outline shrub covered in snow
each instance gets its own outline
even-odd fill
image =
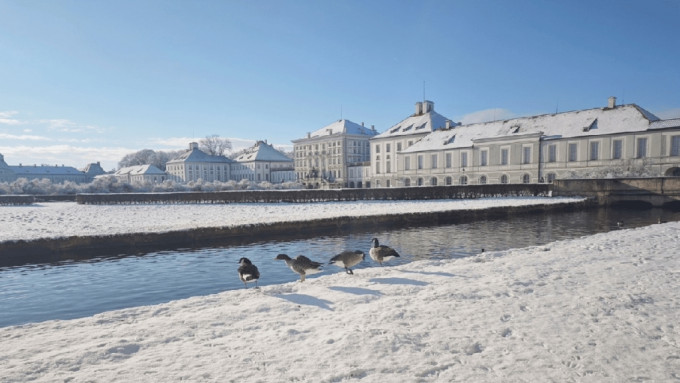
[[[126,193],[135,192],[139,193],[150,192],[215,191],[242,190],[273,190],[304,189],[302,185],[296,182],[290,182],[275,184],[268,182],[262,182],[258,183],[246,180],[222,182],[218,181],[210,182],[199,179],[185,184],[171,180],[167,180],[161,183],[141,182],[135,182],[129,183],[120,181],[117,177],[107,176],[109,177],[100,177],[87,184],[80,184],[68,181],[61,183],[53,183],[47,179],[37,179],[29,180],[22,178],[12,182],[0,183],[0,195],[72,195],[80,193]]]

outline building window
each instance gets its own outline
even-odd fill
[[[436,177],[432,177],[430,181],[430,185],[433,186],[437,186],[437,179]]]
[[[448,186],[452,185],[452,177],[448,176],[445,179],[445,184]]]
[[[505,148],[501,149],[501,156],[500,160],[501,160],[500,164],[503,165],[508,165],[509,149]]]
[[[522,164],[527,164],[531,163],[531,147],[527,146],[522,148],[523,150]]]
[[[417,186],[422,186],[423,184],[423,178],[418,178],[417,181]]]
[[[508,182],[508,176],[504,174],[504,175],[501,176],[500,181],[503,184],[507,184]]]
[[[410,178],[405,178],[404,181],[404,186],[408,187],[412,185],[410,185],[411,181],[410,183]]]
[[[390,187],[391,185],[390,180],[386,180],[386,187]]]
[[[387,153],[391,152],[391,145],[392,144],[388,143],[386,145],[386,152],[389,152]]]
[[[411,157],[408,156],[404,157],[404,170],[410,170],[410,158]]]
[[[613,140],[613,147],[612,158],[615,159],[620,159],[622,158],[623,140],[617,139],[619,140]]]
[[[380,164],[378,163],[376,163],[375,172],[376,174],[380,174]]]
[[[522,177],[522,183],[526,184],[530,183],[530,175],[528,174],[524,174]]]
[[[465,152],[461,152],[461,167],[463,167],[463,168],[468,166],[467,155],[469,153]]]
[[[594,141],[590,143],[590,159],[591,161],[600,159],[599,158],[599,142],[595,141]]]
[[[422,155],[418,155],[417,158],[417,169],[423,169],[423,157]]]
[[[644,138],[638,138],[637,141],[637,151],[636,158],[643,158],[647,157],[647,138],[642,137]]]
[[[485,175],[481,175],[483,176],[480,176],[479,180],[479,184],[483,184],[481,185],[487,184],[487,177]]]
[[[438,155],[435,154],[431,155],[431,167],[432,169],[436,169],[437,167],[437,156]]]
[[[397,144],[397,152],[400,152],[402,149],[402,143],[400,142],[398,143]]]
[[[392,162],[388,161],[386,163],[386,173],[390,173],[391,171],[391,163]]]
[[[380,146],[381,145],[377,144],[375,146],[375,151],[376,153],[380,153]]]
[[[553,182],[556,178],[556,174],[554,173],[548,173],[547,176],[547,182],[549,183],[553,183]]]
[[[451,168],[452,166],[452,154],[450,153],[446,153],[446,159],[445,157],[446,164],[446,168]]]
[[[670,155],[673,156],[680,156],[680,135],[674,135],[676,136],[671,136],[671,144]]]
[[[481,151],[480,152],[480,166],[487,166],[488,162],[488,152],[487,150],[483,150]]]
[[[569,151],[568,160],[569,162],[573,162],[577,161],[577,147],[578,149],[577,143],[570,143],[568,146]]]
[[[467,185],[468,181],[468,177],[464,175],[459,177],[459,184],[462,185]]]
[[[557,156],[557,146],[556,144],[552,144],[548,146],[548,162],[556,162]]]

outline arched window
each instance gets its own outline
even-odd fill
[[[452,177],[449,176],[445,178],[445,182],[448,186],[452,185]]]
[[[530,178],[531,180],[530,174],[524,174],[522,177],[522,183],[526,184],[530,183]]]
[[[479,184],[487,184],[487,177],[485,175],[481,175],[483,176],[480,176],[479,180]]]
[[[503,184],[507,184],[508,182],[508,176],[504,174],[500,177],[500,182]]]
[[[423,178],[418,178],[417,181],[417,186],[422,186],[423,184]]]
[[[411,182],[410,178],[404,178],[403,183],[404,181],[404,186],[408,187],[411,186]]]
[[[432,186],[436,186],[437,184],[437,179],[436,177],[432,177],[430,180],[430,185]]]
[[[390,187],[391,185],[390,180],[386,180],[386,187]]]
[[[548,173],[547,176],[547,181],[548,183],[552,183],[555,179],[556,178],[556,174],[554,173]]]
[[[468,177],[464,175],[459,177],[459,184],[462,185],[467,185],[468,181]]]

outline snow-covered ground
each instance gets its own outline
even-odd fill
[[[211,227],[227,227],[251,224],[296,221],[350,216],[355,217],[363,216],[472,209],[482,209],[499,206],[525,206],[580,201],[576,198],[523,197],[519,198],[492,198],[469,200],[393,201],[368,201],[313,203],[207,204],[192,204],[176,205],[172,204],[128,205],[81,205],[70,202],[43,203],[26,206],[0,206],[0,241],[66,237],[75,235],[84,236],[161,232]]]
[[[569,381],[606,382],[642,381],[667,382],[680,380],[680,225],[676,222],[607,233],[530,248],[483,253],[471,258],[440,261],[422,261],[391,267],[357,269],[352,276],[339,269],[337,274],[292,283],[231,291],[162,304],[108,312],[77,320],[47,322],[0,329],[0,369],[3,382],[41,381],[162,382],[185,380],[196,382],[349,382],[501,382]]]

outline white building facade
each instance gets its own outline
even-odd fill
[[[196,181],[201,180],[209,182],[218,181],[225,182],[230,180],[231,174],[231,165],[233,161],[223,156],[216,156],[210,155],[202,151],[198,147],[198,143],[194,142],[189,144],[189,149],[177,158],[166,163],[166,172],[175,180],[182,182]]]
[[[235,158],[235,162],[232,163],[231,178],[237,181],[244,179],[256,182],[264,182],[279,183],[295,181],[294,161],[283,153],[272,146],[265,141],[257,141],[254,146],[246,150]]]

